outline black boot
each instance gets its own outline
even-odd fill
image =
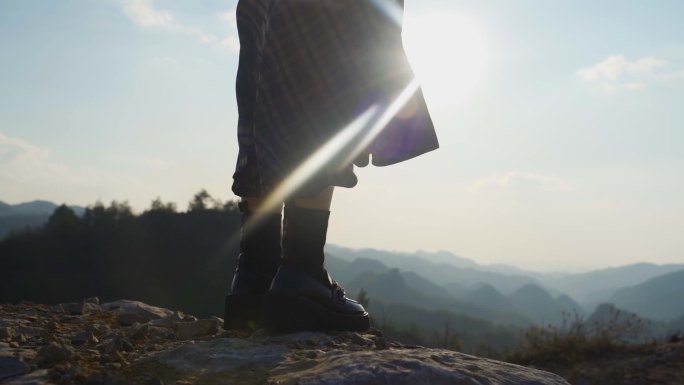
[[[263,297],[269,288],[281,261],[281,214],[268,213],[255,224],[246,226],[253,214],[249,209],[246,202],[240,202],[241,224],[240,254],[237,267],[234,274],[231,287],[231,294],[226,296],[225,303],[224,329],[252,329],[256,328]]]
[[[370,327],[368,315],[363,306],[356,301],[347,298],[341,286],[331,279],[324,267],[324,248],[330,211],[307,209],[286,205],[285,210],[283,234],[283,264],[279,269],[265,298],[262,313],[265,326],[275,332],[289,332],[313,330],[364,331]]]

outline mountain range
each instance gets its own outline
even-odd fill
[[[681,297],[684,293],[684,270],[666,274],[649,280],[641,284],[621,289],[614,293],[608,302],[615,304],[618,308],[625,309],[658,321],[669,321],[680,316],[684,316],[684,298]]]
[[[327,269],[355,296],[363,289],[371,300],[372,306],[404,305],[429,311],[447,311],[469,317],[488,320],[494,324],[523,326],[533,323],[561,323],[565,314],[590,315],[601,303],[610,303],[618,308],[665,325],[684,326],[684,303],[679,296],[684,290],[684,264],[659,265],[643,263],[579,273],[539,273],[505,265],[484,265],[446,251],[405,253],[368,249],[357,250],[334,245],[326,245]],[[10,232],[42,225],[58,205],[46,200],[12,205],[0,201],[0,240]],[[71,206],[75,213],[81,216],[85,209],[77,206]]]
[[[0,201],[0,240],[12,232],[21,230],[25,228],[31,228],[43,225],[58,205],[52,202],[41,200],[17,204],[10,204]],[[78,206],[70,206],[78,215],[82,215],[86,208]]]
[[[510,324],[533,323],[562,324],[564,317],[591,315],[602,303],[610,303],[620,309],[634,313],[645,319],[678,325],[684,317],[684,303],[677,294],[684,293],[684,265],[659,265],[644,263],[574,274],[554,273],[533,273],[527,276],[523,270],[497,265],[494,269],[454,255],[454,264],[448,263],[448,252],[431,253],[419,252],[412,254],[369,249],[357,250],[329,244],[326,248],[329,270],[352,290],[364,289],[370,298],[389,303],[403,303],[430,309],[444,308],[462,314]]]
[[[339,280],[345,283],[345,287],[355,295],[363,289],[371,300],[385,304],[401,304],[431,310],[448,310],[454,313],[481,319],[491,320],[496,324],[504,324],[522,326],[528,326],[533,323],[561,323],[563,312],[580,311],[581,307],[566,295],[561,295],[555,298],[543,288],[531,283],[525,284],[507,296],[490,284],[481,284],[466,288],[461,286],[459,292],[453,293],[453,285],[440,285],[414,271],[401,270],[395,266],[389,267],[380,261],[364,257],[360,257],[351,261],[346,261],[330,253],[326,261],[329,272]],[[429,265],[426,261],[417,256],[417,261]],[[438,269],[444,269],[446,264],[436,264]]]

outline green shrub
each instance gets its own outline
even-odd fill
[[[610,307],[608,314],[610,316],[591,321],[585,320],[582,315],[564,313],[562,326],[534,326],[527,330],[520,348],[508,354],[506,361],[524,365],[547,366],[571,366],[577,363],[592,359],[625,348],[633,341],[641,340],[644,330],[644,321],[634,315],[625,316],[620,310]]]

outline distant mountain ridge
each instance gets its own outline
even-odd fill
[[[543,324],[551,323],[558,324],[562,322],[564,313],[570,314],[578,312],[581,312],[581,307],[566,295],[562,295],[557,298],[553,298],[547,291],[533,284],[529,284],[522,287],[510,295],[509,299],[518,310],[538,323]]]
[[[660,321],[670,321],[678,317],[684,316],[684,300],[682,297],[684,294],[684,268],[682,270],[657,277],[638,285],[621,289],[611,296],[610,302],[620,308],[635,312],[648,318]]]
[[[506,324],[523,326],[535,323],[550,322],[557,323],[561,321],[563,312],[580,312],[580,306],[566,295],[561,295],[555,298],[545,290],[534,284],[527,284],[507,297],[490,284],[483,284],[469,288],[460,288],[455,293],[450,285],[439,285],[415,271],[404,271],[395,267],[389,267],[379,261],[362,257],[349,262],[330,254],[327,256],[328,270],[336,277],[343,282],[346,288],[355,296],[363,289],[372,301],[377,301],[388,304],[403,304],[429,310],[445,310],[465,316],[488,320],[497,324]]]
[[[42,200],[36,200],[17,204],[9,204],[0,200],[0,217],[17,216],[50,215],[59,205],[50,201]],[[86,208],[76,205],[67,205],[78,215],[82,215]]]
[[[480,264],[471,259],[459,256],[451,252],[443,250],[435,252],[430,252],[422,250],[418,250],[415,252],[405,252],[391,251],[372,249],[354,249],[332,244],[326,244],[326,250],[334,254],[339,254],[342,259],[353,260],[356,255],[366,255],[374,252],[396,256],[411,257],[420,257],[420,258],[436,264],[445,264],[464,269],[474,269],[500,273],[510,275],[524,275],[532,277],[542,274],[534,271],[522,269],[517,267],[503,264],[492,264],[486,265]]]
[[[27,228],[38,227],[46,223],[49,217],[59,205],[49,201],[41,200],[37,200],[28,202],[16,204],[9,204],[0,200],[0,240],[13,231],[18,231]],[[85,209],[84,207],[72,205],[70,208],[79,216],[84,213]]]
[[[542,275],[538,277],[545,285],[550,286],[573,297],[588,307],[592,307],[600,302],[609,300],[614,293],[623,288],[640,284],[657,277],[680,270],[684,270],[684,264],[672,264],[658,265],[651,263],[638,263],[629,265],[596,270],[579,274],[570,274],[558,277],[553,277]]]
[[[437,263],[415,254],[390,252],[372,249],[355,250],[334,245],[326,245],[326,252],[339,258],[350,262],[358,258],[366,258],[376,260],[390,267],[395,267],[405,271],[412,271],[426,278],[439,285],[443,285],[455,282],[470,289],[485,283],[491,285],[504,294],[509,294],[526,284],[531,283],[540,286],[544,286],[540,281],[532,277],[520,275],[505,274],[469,267],[476,262],[462,262],[466,259],[456,256],[456,264],[446,263]]]
[[[463,302],[507,312],[513,311],[534,321],[559,322],[562,310],[568,313],[591,314],[600,303],[612,303],[621,308],[639,313],[640,317],[667,321],[684,315],[684,304],[670,304],[664,297],[676,301],[680,297],[674,293],[684,293],[684,264],[659,265],[648,263],[643,263],[573,274],[553,273],[533,273],[532,277],[521,274],[508,274],[487,270],[488,265],[479,265],[475,262],[443,251],[428,259],[430,253],[419,251],[415,253],[401,253],[370,249],[356,250],[328,244],[326,254],[335,256],[338,263],[348,263],[357,264],[356,273],[367,270],[380,274],[392,268],[398,268],[406,286],[435,298],[446,295]],[[349,274],[340,279],[343,283],[355,279],[355,274]],[[667,278],[672,272],[683,271],[682,277]],[[454,255],[454,264],[449,263],[449,255]],[[504,267],[503,271],[517,271],[513,268]],[[669,279],[669,284],[657,284]],[[499,265],[495,270],[503,270]]]

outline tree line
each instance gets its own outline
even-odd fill
[[[0,243],[0,302],[33,301],[43,303],[54,303],[76,301],[89,296],[98,296],[104,301],[125,298],[139,300],[160,306],[182,310],[204,317],[223,314],[223,301],[239,254],[240,219],[236,201],[221,202],[202,190],[189,202],[187,211],[179,212],[174,204],[155,199],[143,213],[135,214],[127,203],[114,201],[108,206],[98,202],[88,207],[81,217],[65,205],[58,207],[42,227],[15,232]]]

